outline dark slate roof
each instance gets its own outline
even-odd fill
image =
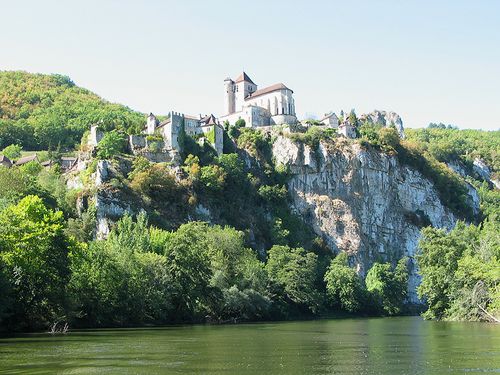
[[[26,156],[21,158],[16,161],[15,165],[22,165],[28,163],[32,161],[38,161],[38,159],[37,154],[32,154],[34,155]]]
[[[12,162],[9,158],[4,155],[0,155],[0,162],[7,162],[11,164],[12,164]]]
[[[217,123],[215,116],[212,114],[211,114],[204,117],[199,121],[203,123],[206,125],[216,125]]]
[[[254,92],[248,95],[245,99],[249,99],[262,95],[272,92],[282,90],[290,90],[293,94],[293,90],[292,90],[287,87],[282,83],[278,83],[273,85],[272,85],[262,89],[257,90]]]
[[[236,78],[235,83],[238,83],[243,81],[248,82],[252,84],[255,84],[245,72],[243,72]]]

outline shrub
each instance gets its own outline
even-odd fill
[[[200,180],[205,187],[212,191],[221,191],[225,184],[227,174],[224,169],[217,165],[209,165],[201,168]]]
[[[162,164],[152,164],[151,166],[135,174],[134,175],[130,185],[133,190],[139,193],[147,196],[152,199],[160,201],[164,200],[173,201],[177,199],[180,191],[177,185],[174,177],[166,166]]]
[[[97,146],[97,157],[100,159],[108,159],[112,158],[122,152],[123,152],[126,144],[126,142],[124,134],[114,130],[104,134],[103,138],[100,141]]]
[[[22,146],[16,144],[12,144],[6,147],[2,150],[2,154],[9,158],[9,159],[14,160],[18,159],[21,156]]]
[[[246,123],[244,119],[238,119],[235,123],[235,127],[238,128],[244,128],[246,125]]]

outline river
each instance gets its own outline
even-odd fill
[[[0,374],[313,374],[427,374],[471,374],[500,373],[500,326],[480,323],[429,322],[417,317],[398,317],[394,318],[342,319],[227,325],[200,325],[139,329],[88,330],[71,332],[66,335],[32,334],[0,339]]]

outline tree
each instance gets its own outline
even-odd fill
[[[175,178],[171,173],[171,171],[166,165],[159,163],[155,164],[152,164],[133,172],[132,179],[130,185],[133,190],[143,195],[148,197],[154,201],[171,201],[178,200],[181,190],[176,183]]]
[[[125,138],[123,134],[115,130],[105,133],[103,137],[100,141],[97,146],[97,157],[100,159],[109,159],[117,155],[124,150],[125,144],[126,143]]]
[[[178,319],[192,319],[198,317],[204,310],[205,306],[209,303],[212,296],[209,285],[212,274],[210,266],[210,261],[207,252],[207,243],[205,233],[208,227],[208,224],[194,222],[183,225],[174,233],[165,248],[165,255],[167,259],[167,270],[173,284],[173,305]]]
[[[326,284],[327,300],[330,306],[349,312],[357,312],[362,309],[366,294],[362,280],[356,272],[348,265],[348,255],[345,253],[341,253],[332,260],[328,269],[324,276],[324,280]]]
[[[390,127],[388,128],[384,127],[379,130],[379,139],[381,144],[390,151],[395,150],[396,150],[399,145],[399,141],[400,141],[399,135],[397,131],[394,127]]]
[[[68,254],[73,245],[63,232],[64,224],[62,212],[55,212],[47,208],[38,196],[26,196],[18,204],[7,207],[0,214],[0,256],[5,265],[14,301],[9,324],[18,328],[27,329],[42,328],[60,319],[64,318],[66,305],[65,296],[66,285],[69,278],[69,267]]]
[[[2,154],[9,158],[9,159],[14,160],[18,159],[21,156],[22,146],[21,146],[17,144],[12,144],[6,147],[2,150]]]
[[[498,286],[500,278],[499,236],[498,222],[493,214],[480,228],[473,225],[467,226],[463,223],[459,222],[453,230],[448,233],[436,229],[426,228],[419,244],[421,253],[417,259],[422,277],[422,282],[418,289],[419,296],[427,299],[428,309],[424,314],[426,318],[449,319],[453,320],[494,321],[500,320],[500,294]]]
[[[226,179],[227,174],[223,168],[217,165],[208,165],[201,168],[200,182],[210,191],[216,192],[222,190],[225,185]]]
[[[402,310],[407,293],[407,287],[408,275],[406,263],[408,258],[402,258],[394,271],[389,263],[374,263],[372,267],[368,272],[365,281],[367,289],[376,305],[379,312],[391,315],[399,314]]]
[[[302,248],[291,248],[287,246],[283,246],[275,245],[269,250],[266,268],[275,293],[281,294],[285,299],[295,304],[306,308],[313,313],[317,312],[321,303],[321,297],[315,286],[317,275],[317,255],[313,253],[307,252]]]
[[[463,254],[477,237],[478,232],[476,227],[471,226],[467,226],[462,222],[458,222],[454,229],[448,234],[443,230],[429,227],[423,229],[421,238],[419,242],[419,253],[417,260],[422,278],[422,282],[417,289],[418,295],[427,302],[428,308],[423,317],[431,319],[441,319],[446,317],[452,298],[451,298],[454,285],[454,275],[458,267],[458,263]]]
[[[246,126],[246,124],[245,120],[240,118],[241,119],[238,119],[235,123],[235,127],[238,128],[242,128]]]

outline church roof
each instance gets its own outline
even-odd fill
[[[252,84],[255,84],[245,72],[243,72],[236,78],[235,83],[238,83],[243,81],[248,82]]]
[[[293,90],[292,90],[287,87],[282,83],[278,83],[273,85],[257,90],[246,97],[245,99],[250,99],[262,95],[276,91],[283,90],[290,90],[293,94]]]

